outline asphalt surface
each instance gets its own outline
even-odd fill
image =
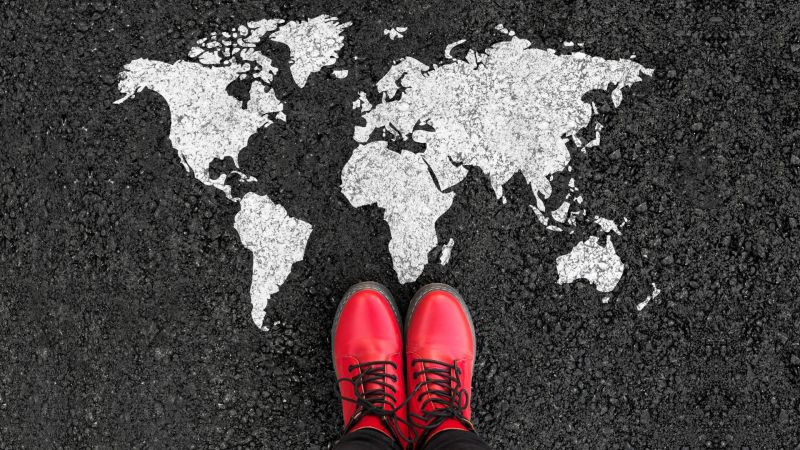
[[[389,286],[404,309],[415,289],[429,282],[447,282],[460,289],[472,309],[479,338],[473,405],[478,430],[494,448],[680,448],[715,447],[788,448],[800,445],[800,312],[798,308],[800,135],[797,131],[800,63],[800,6],[791,2],[589,1],[308,2],[200,1],[77,2],[22,0],[2,2],[0,45],[0,448],[184,448],[195,447],[328,448],[338,435],[341,420],[329,350],[329,330],[339,296],[354,282],[373,279]],[[445,45],[462,38],[479,50],[500,39],[493,29],[500,22],[540,48],[559,48],[563,41],[585,42],[585,52],[608,59],[635,57],[656,73],[626,91],[621,107],[602,109],[602,145],[573,157],[574,176],[588,205],[604,217],[632,219],[614,245],[627,268],[610,304],[588,284],[556,285],[555,257],[568,252],[580,236],[544,232],[528,208],[534,197],[519,174],[506,187],[508,205],[497,203],[486,178],[476,169],[456,189],[455,204],[436,225],[457,241],[449,266],[429,265],[417,282],[398,286],[387,248],[390,233],[378,207],[352,208],[339,190],[341,169],[356,146],[351,134],[358,117],[350,107],[359,90],[369,91],[396,58],[409,55],[431,64],[440,60]],[[259,178],[258,190],[314,226],[305,257],[271,301],[266,318],[275,325],[265,334],[251,323],[249,293],[252,260],[232,227],[237,205],[185,172],[169,140],[170,117],[166,102],[151,91],[117,107],[116,77],[125,63],[139,57],[168,61],[183,59],[196,38],[259,18],[304,19],[323,13],[351,22],[340,62],[364,57],[346,79],[333,82],[329,68],[312,76],[303,91],[292,85],[284,62],[275,85],[284,95],[288,124],[275,124],[254,137],[240,155],[243,169]],[[651,290],[654,281],[664,293],[639,313],[635,307]],[[410,28],[403,40],[388,41],[382,30],[397,25]]]

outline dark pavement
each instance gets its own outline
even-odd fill
[[[606,1],[288,2],[250,1],[18,1],[2,1],[0,46],[0,448],[327,448],[338,436],[341,420],[329,350],[329,330],[339,296],[354,282],[370,279],[389,285],[403,308],[418,287],[433,281],[456,285],[472,308],[479,339],[473,406],[479,431],[494,448],[792,448],[800,445],[800,288],[800,186],[800,5],[793,2]],[[546,233],[530,211],[533,195],[519,174],[506,187],[507,205],[496,202],[486,177],[475,168],[457,189],[454,205],[436,225],[457,241],[449,265],[430,264],[416,283],[398,285],[388,252],[389,230],[378,207],[352,208],[339,190],[341,170],[356,145],[351,133],[359,116],[350,107],[359,90],[369,91],[397,57],[413,56],[429,64],[439,62],[446,44],[463,38],[477,50],[501,39],[493,27],[500,22],[540,48],[559,48],[563,41],[585,42],[586,53],[612,60],[631,56],[656,73],[628,89],[620,108],[601,111],[602,145],[573,155],[573,175],[587,204],[604,217],[632,219],[614,245],[627,268],[610,304],[589,284],[556,285],[555,260],[583,236]],[[242,167],[259,178],[257,189],[314,227],[304,258],[270,302],[266,320],[279,323],[265,334],[250,319],[249,291],[252,261],[232,225],[238,206],[185,171],[169,141],[170,118],[167,103],[151,90],[140,93],[136,101],[117,105],[116,77],[126,62],[141,57],[171,62],[184,58],[195,39],[260,18],[304,19],[321,13],[350,22],[340,60],[364,57],[345,80],[331,81],[328,69],[312,76],[303,90],[278,77],[288,120],[258,133],[241,154]],[[409,27],[403,40],[389,41],[382,31],[396,24]],[[651,291],[652,281],[664,292],[640,313],[635,307]]]

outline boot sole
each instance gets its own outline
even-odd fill
[[[473,354],[477,359],[477,348],[476,350],[477,340],[473,320],[469,309],[461,294],[452,286],[442,283],[431,283],[420,288],[413,297],[409,305],[405,319],[404,326],[404,341],[406,337],[405,332],[408,329],[410,320],[418,304],[426,294],[436,291],[443,291],[448,293],[458,300],[467,317],[473,339]]]
[[[376,291],[382,295],[389,303],[394,314],[396,321],[405,339],[405,332],[398,307],[389,290],[382,284],[375,282],[368,281],[358,283],[350,287],[344,295],[338,305],[331,330],[331,355],[335,371],[335,362],[334,351],[335,335],[342,311],[352,296],[361,291],[366,290],[371,290]]]

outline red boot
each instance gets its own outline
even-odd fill
[[[348,290],[338,307],[332,330],[332,356],[342,398],[345,433],[365,428],[378,430],[402,443],[406,442],[406,432],[405,384],[403,373],[403,335],[397,307],[387,289],[378,283],[367,282],[357,284]]]
[[[409,389],[408,416],[416,446],[421,446],[437,433],[447,430],[474,430],[471,420],[470,400],[472,376],[476,350],[474,327],[467,307],[459,293],[453,288],[444,284],[431,284],[420,289],[410,304],[406,320],[406,379]]]

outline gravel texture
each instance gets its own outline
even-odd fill
[[[0,430],[0,448],[189,447],[327,448],[338,436],[341,420],[329,350],[329,330],[339,296],[355,281],[373,280],[388,284],[403,309],[417,287],[433,281],[456,285],[471,306],[479,338],[473,405],[478,429],[494,448],[644,448],[717,447],[788,448],[800,445],[800,310],[798,282],[800,139],[797,129],[800,61],[800,7],[793,2],[585,1],[307,2],[165,0],[114,2],[6,0],[0,13]],[[412,56],[429,65],[439,62],[444,46],[459,39],[480,50],[496,42],[499,22],[540,48],[560,48],[563,41],[584,42],[586,53],[608,59],[630,58],[655,69],[654,76],[630,87],[619,109],[605,93],[593,93],[604,126],[599,147],[573,154],[573,173],[585,201],[603,218],[631,218],[613,244],[627,268],[609,303],[587,282],[558,286],[554,259],[588,236],[546,233],[529,208],[536,200],[519,173],[504,188],[507,204],[498,203],[487,178],[474,168],[457,188],[453,205],[435,225],[456,241],[448,265],[429,264],[416,283],[398,285],[388,251],[389,231],[378,206],[352,208],[340,190],[340,172],[357,144],[351,138],[360,112],[351,110],[359,91],[369,92],[397,58]],[[276,44],[267,49],[280,70],[273,83],[288,118],[255,135],[239,156],[242,172],[258,176],[258,190],[313,227],[304,257],[269,303],[269,333],[251,324],[249,294],[253,258],[232,227],[239,206],[185,171],[169,141],[170,111],[155,92],[140,92],[136,101],[117,106],[116,74],[135,57],[176,62],[204,35],[263,18],[302,20],[324,13],[349,22],[338,65],[311,75],[302,91],[290,79],[287,48]],[[635,307],[651,293],[653,281],[662,293],[640,312]],[[390,40],[382,30],[408,26],[402,39]],[[341,81],[331,74],[336,69],[350,69]]]

